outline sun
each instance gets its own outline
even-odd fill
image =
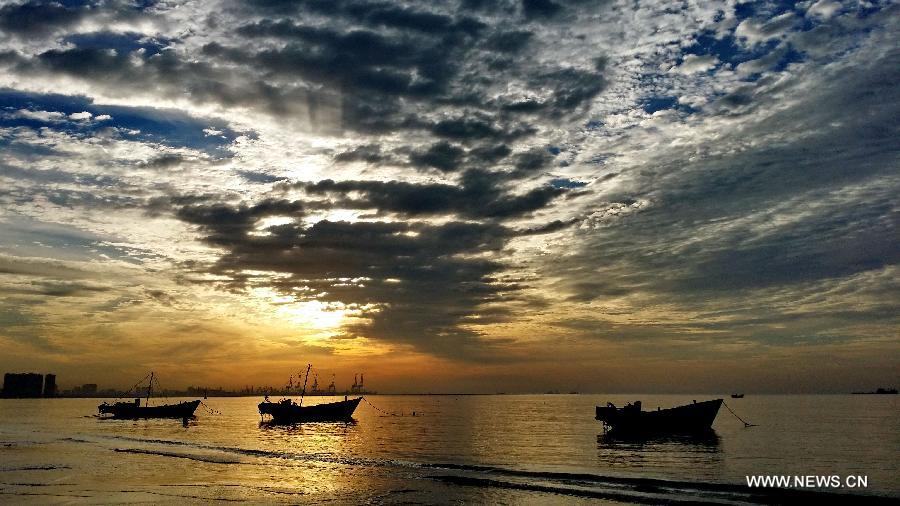
[[[338,331],[344,324],[349,311],[343,303],[337,302],[326,302],[318,300],[298,300],[297,296],[280,293],[270,288],[258,287],[250,290],[250,293],[256,301],[260,310],[271,315],[275,319],[283,323],[287,323],[300,328],[316,332],[325,337],[329,337]]]
[[[343,304],[328,303],[316,300],[311,300],[282,305],[277,310],[277,314],[284,319],[296,325],[320,331],[335,331],[343,325],[348,312],[342,308]]]

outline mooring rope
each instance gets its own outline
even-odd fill
[[[750,427],[757,426],[756,424],[752,424],[746,421],[739,416],[723,401],[723,405],[739,420],[743,423],[745,427]]]
[[[221,412],[217,410],[212,408],[202,401],[201,400],[200,405],[204,407],[209,414],[217,415],[221,415],[222,413]]]
[[[391,412],[388,412],[379,408],[374,405],[364,397],[361,399],[366,402],[370,406],[377,411],[384,414],[386,416],[401,417],[408,416],[412,416],[414,417],[419,416],[423,416],[423,414],[418,412],[414,411],[409,415],[403,414],[404,413],[399,414]]]
[[[124,398],[126,396],[139,386],[140,384],[150,376],[150,372],[147,375],[136,383],[128,390],[119,396],[116,397],[116,400]]]

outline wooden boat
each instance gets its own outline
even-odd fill
[[[595,418],[603,423],[604,427],[619,433],[646,434],[684,434],[709,432],[723,400],[715,399],[666,409],[657,409],[657,411],[642,411],[640,401],[628,404],[624,407],[618,408],[613,404],[608,402],[606,406],[597,406]]]
[[[111,404],[104,402],[97,407],[100,415],[110,415],[110,418],[127,419],[156,418],[178,418],[183,419],[192,418],[201,400],[186,401],[174,404],[165,404],[153,406],[149,405],[155,377],[153,371],[149,375],[150,380],[144,405],[141,405],[141,398],[135,398],[133,402],[115,402]]]
[[[265,421],[266,414],[271,418],[270,423],[277,424],[289,424],[316,421],[330,422],[335,421],[350,421],[355,410],[364,397],[350,399],[346,397],[341,401],[303,406],[304,398],[311,364],[308,365],[299,404],[290,399],[283,399],[277,402],[270,402],[267,395],[264,401],[258,405],[259,412]]]
[[[354,399],[346,399],[342,401],[303,406],[290,399],[284,399],[278,402],[264,401],[258,405],[259,412],[263,417],[267,415],[271,417],[271,422],[277,424],[287,424],[316,421],[350,421],[355,410],[363,398],[359,397]]]
[[[731,398],[737,399],[744,398],[744,394],[742,393],[733,393],[732,395],[731,393]]]
[[[167,404],[155,406],[140,406],[140,397],[131,402],[117,402],[113,404],[104,403],[98,406],[99,414],[107,414],[114,418],[130,419],[149,418],[191,418],[201,401],[200,400],[188,401],[175,404]]]

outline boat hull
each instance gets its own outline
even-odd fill
[[[202,401],[198,400],[187,401],[176,404],[171,404],[156,406],[141,406],[131,403],[101,404],[98,408],[99,413],[109,415],[113,418],[130,419],[153,418],[188,418],[193,417],[194,412]]]
[[[639,406],[635,409],[598,406],[596,410],[596,419],[601,421],[617,433],[650,434],[697,434],[709,431],[723,401],[722,399],[716,399],[655,411],[641,411]]]
[[[363,398],[359,398],[310,406],[300,406],[291,401],[285,402],[263,402],[258,405],[260,414],[271,416],[271,423],[286,424],[317,421],[350,421],[355,410]]]

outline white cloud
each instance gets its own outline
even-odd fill
[[[773,39],[783,37],[797,21],[797,17],[792,12],[788,12],[767,20],[760,20],[752,18],[745,19],[735,29],[735,35],[746,47],[753,47],[760,43]]]
[[[819,0],[807,10],[807,15],[813,17],[825,19],[829,19],[837,12],[841,10],[842,6],[839,2],[828,0]]]
[[[84,121],[89,120],[93,117],[92,113],[86,111],[82,111],[84,112],[73,113],[69,115],[69,119],[77,121]]]
[[[37,111],[33,111],[25,109],[20,109],[15,114],[16,117],[46,122],[57,122],[65,119],[65,114],[60,112],[39,110]]]
[[[718,58],[712,55],[698,55],[690,54],[685,56],[681,65],[673,68],[672,71],[682,74],[692,74],[713,69],[719,62]]]

